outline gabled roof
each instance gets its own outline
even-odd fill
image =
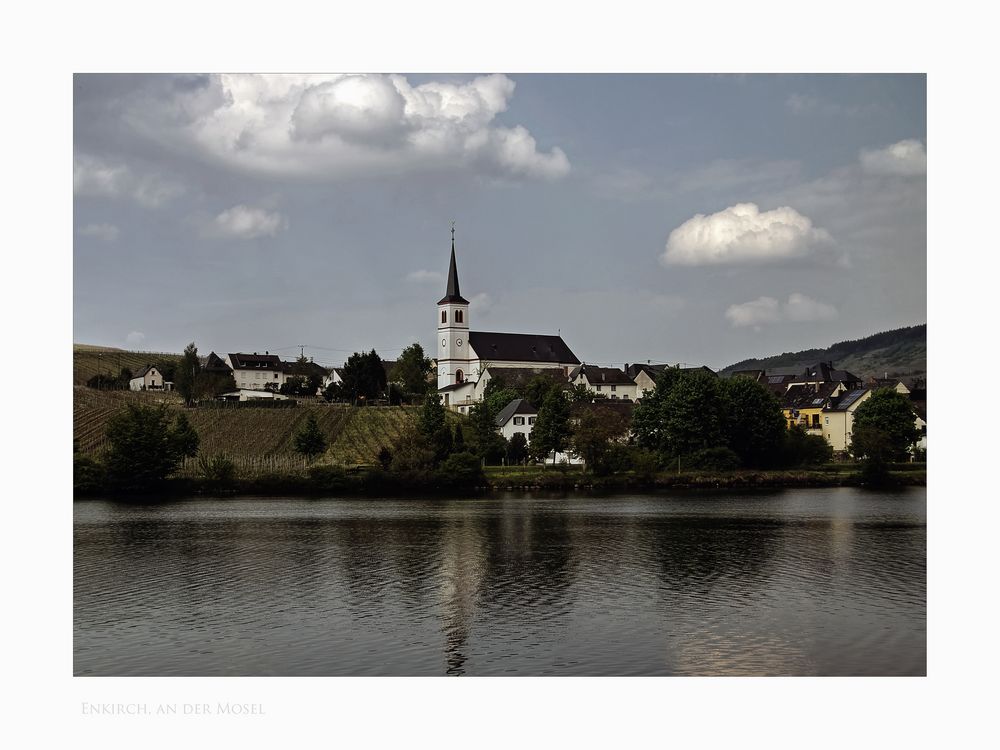
[[[582,364],[570,372],[569,379],[574,380],[583,375],[591,385],[634,385],[634,379],[630,377],[622,370],[615,368],[598,367],[593,365]]]
[[[655,380],[657,375],[667,369],[673,369],[683,373],[690,373],[702,371],[714,376],[718,374],[713,370],[705,366],[699,366],[681,367],[668,364],[638,363],[630,364],[626,364],[623,371],[633,379],[638,376],[640,372],[645,372],[650,377]]]
[[[227,373],[231,372],[231,369],[227,363],[213,351],[208,356],[204,369],[207,372],[216,372]]]
[[[236,369],[283,370],[283,364],[278,356],[269,354],[261,355],[257,354],[229,353],[229,358],[235,370]]]
[[[579,361],[560,336],[555,335],[503,333],[470,331],[468,335],[469,342],[479,359],[488,363],[507,361],[528,362],[532,361],[578,365]]]
[[[131,379],[143,378],[149,371],[156,369],[156,365],[146,365],[141,371],[133,375]]]
[[[851,390],[832,398],[829,405],[823,411],[847,411],[858,403],[871,389],[866,387]]]
[[[513,416],[525,414],[537,415],[537,409],[526,400],[522,398],[518,398],[513,400],[499,412],[495,418],[495,424],[499,427],[503,427]]]
[[[827,382],[816,385],[794,385],[788,388],[782,400],[782,407],[787,409],[792,408],[796,409],[809,408],[822,408],[826,406],[833,393],[841,385],[835,382]]]
[[[542,377],[550,379],[555,383],[565,386],[566,390],[570,391],[571,387],[562,369],[554,367],[508,367],[489,365],[484,370],[484,375],[488,372],[491,379],[501,379],[505,385],[517,388],[525,387],[533,380],[538,377]]]

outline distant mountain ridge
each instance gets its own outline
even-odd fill
[[[763,358],[751,358],[728,366],[720,372],[727,374],[737,370],[756,369],[769,370],[779,368],[806,366],[822,361],[831,361],[840,369],[845,369],[863,378],[889,376],[922,375],[926,373],[926,323],[878,333],[864,338],[839,342],[827,347],[780,354]]]

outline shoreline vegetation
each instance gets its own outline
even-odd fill
[[[342,468],[317,465],[304,471],[266,474],[222,480],[199,477],[170,477],[154,490],[141,493],[144,497],[172,498],[184,496],[229,497],[252,495],[263,496],[282,496],[287,495],[317,497],[335,495],[358,497],[405,496],[449,496],[512,491],[599,492],[652,492],[678,490],[769,490],[789,488],[816,488],[846,486],[867,486],[864,476],[857,464],[836,464],[814,469],[657,472],[646,475],[627,473],[599,476],[581,471],[579,467],[540,466],[486,467],[480,481],[460,486],[431,480],[415,483],[373,467]],[[888,480],[878,485],[878,489],[926,485],[926,464],[913,463],[890,466]],[[101,483],[76,485],[76,498],[99,497],[134,497],[137,493],[117,490]]]

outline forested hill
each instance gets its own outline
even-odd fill
[[[747,359],[724,368],[723,373],[748,369],[766,369],[806,366],[822,361],[833,361],[838,368],[847,370],[863,378],[875,376],[882,377],[886,372],[890,376],[917,375],[926,373],[926,323],[874,334],[861,339],[838,342],[828,347],[781,354],[763,358]]]

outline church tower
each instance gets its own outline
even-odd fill
[[[468,340],[469,324],[469,302],[461,296],[457,271],[455,249],[454,222],[451,229],[452,242],[450,263],[446,293],[437,306],[437,328],[438,388],[466,381],[469,376],[469,366],[470,360]]]

